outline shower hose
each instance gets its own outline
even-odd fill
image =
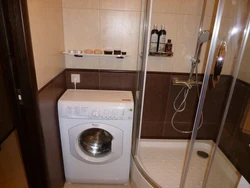
[[[177,114],[183,112],[186,108],[186,102],[189,92],[192,87],[187,83],[186,82],[186,86],[183,86],[183,87],[178,94],[175,99],[173,105],[173,109],[174,107],[175,112],[172,117],[171,120],[171,124],[174,129],[178,132],[180,133],[189,134],[193,132],[194,131],[181,130],[175,127],[174,120]],[[200,98],[199,86],[198,81],[198,64],[195,65],[196,86],[198,99]],[[181,97],[181,96],[183,92],[183,99],[179,106],[176,104],[178,99]],[[201,115],[201,120],[200,124],[198,128],[199,130],[202,126],[203,122],[203,112]],[[193,74],[193,70],[192,69],[189,77],[189,81],[190,80]]]

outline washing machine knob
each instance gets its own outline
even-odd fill
[[[100,113],[98,109],[94,109],[92,112],[92,116],[95,117],[99,117],[100,115]]]
[[[118,113],[118,109],[117,111],[116,109],[112,111],[113,115],[117,115]]]
[[[105,115],[108,115],[109,114],[109,110],[107,109],[105,109],[104,112]]]

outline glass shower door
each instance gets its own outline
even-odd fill
[[[222,165],[219,160],[222,155],[226,158],[223,160],[228,162],[222,166],[224,169],[229,181],[223,181],[223,187],[241,187],[238,183],[240,178],[245,182],[245,187],[250,187],[250,135],[250,84],[250,40],[249,36],[250,24],[250,13],[247,20],[247,14],[242,18],[245,18],[242,24],[246,24],[242,38],[241,44],[234,68],[234,72],[232,76],[232,84],[229,93],[229,95],[216,141],[216,142],[212,157],[213,161],[209,166],[207,175],[205,179],[206,187],[212,187],[212,183],[217,175],[217,166]],[[249,13],[250,10],[250,2],[248,1],[246,5]],[[240,12],[244,12],[244,10]]]
[[[249,30],[249,21],[248,16],[250,9],[250,4],[249,0],[219,0],[217,11],[205,73],[203,77],[203,81],[193,129],[192,136],[186,156],[185,168],[184,168],[180,187],[209,187],[214,188],[218,187],[229,188],[237,187],[241,175],[244,175],[249,182],[250,170],[245,161],[250,158],[249,148],[248,115],[248,92],[249,84],[237,76],[239,66],[242,61],[242,53],[244,52]],[[249,59],[243,67],[243,76],[250,74]],[[249,73],[247,74],[247,64],[249,67]]]

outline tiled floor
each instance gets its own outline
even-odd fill
[[[64,187],[65,188],[131,188],[130,185],[95,185],[79,184],[72,184],[66,183]]]

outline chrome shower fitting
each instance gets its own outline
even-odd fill
[[[202,48],[203,43],[204,43],[210,40],[210,32],[209,30],[205,30],[200,32],[198,37],[195,54],[191,59],[191,64],[192,62],[189,78],[187,81],[181,80],[176,79],[178,78],[173,79],[173,85],[182,85],[183,87],[177,95],[174,101],[173,106],[173,107],[175,111],[171,119],[171,124],[172,126],[177,132],[185,134],[190,134],[194,131],[190,130],[191,131],[185,130],[181,130],[176,127],[174,123],[174,120],[177,114],[182,112],[185,110],[186,106],[186,102],[190,89],[194,86],[196,86],[197,93],[198,99],[200,96],[199,90],[199,86],[203,83],[198,81],[198,65],[200,61],[201,50]],[[183,99],[179,105],[177,105],[177,101],[180,97],[183,92]],[[199,125],[198,129],[202,127],[203,121],[203,113],[202,113],[200,125]],[[192,79],[193,74],[195,71],[195,80]]]
[[[177,85],[182,86],[184,85],[188,87],[188,89],[190,89],[194,86],[198,86],[197,85],[198,82],[198,85],[202,85],[202,82],[200,81],[196,82],[198,81],[191,79],[187,80],[189,81],[180,80],[177,78],[173,78],[172,83],[173,85]]]
[[[209,41],[211,36],[210,35],[210,31],[208,30],[203,30],[205,31],[201,31],[198,37],[196,48],[196,51],[194,57],[191,58],[192,64],[192,66],[196,66],[200,61],[200,56],[203,43],[207,42]]]

